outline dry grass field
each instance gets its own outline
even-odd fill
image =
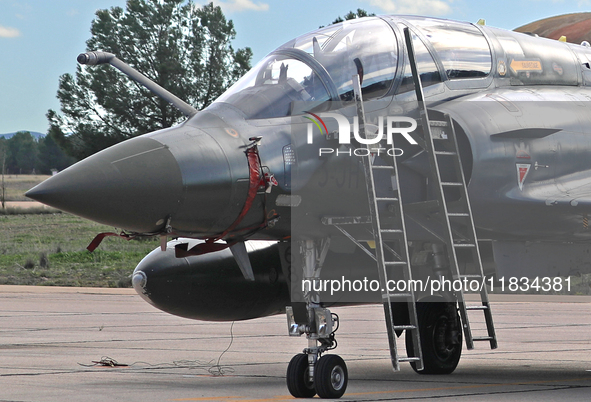
[[[4,179],[5,185],[5,200],[8,201],[32,201],[24,196],[25,192],[51,176],[39,175],[6,175]]]
[[[38,206],[30,207],[34,203],[26,203],[25,192],[48,177],[19,175],[5,177],[7,207],[0,216],[0,284],[83,286],[110,287],[127,287],[131,285],[130,275],[137,264],[144,256],[159,245],[159,241],[154,239],[129,241],[108,237],[94,253],[90,253],[85,249],[97,233],[117,230],[69,214]]]

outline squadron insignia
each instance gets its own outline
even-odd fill
[[[520,190],[523,191],[523,184],[526,178],[531,167],[531,164],[516,164],[517,171],[518,183]]]

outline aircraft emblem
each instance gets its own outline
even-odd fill
[[[518,181],[518,184],[521,191],[523,190],[523,184],[526,178],[531,167],[531,164],[516,164]]]

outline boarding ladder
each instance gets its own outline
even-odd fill
[[[395,371],[400,370],[400,362],[414,362],[417,370],[423,370],[423,363],[414,290],[411,286],[401,292],[391,292],[387,286],[390,279],[402,280],[406,283],[411,283],[412,277],[402,200],[399,191],[398,168],[393,143],[386,157],[379,158],[371,154],[371,146],[366,144],[367,153],[362,157],[369,202],[369,216],[353,217],[324,217],[322,223],[334,226],[376,261],[378,270],[382,304],[384,309],[392,364]],[[361,138],[367,139],[365,119],[359,76],[355,75],[352,80],[356,100],[359,125],[359,134]],[[361,240],[351,234],[345,227],[353,224],[371,226],[370,235],[374,247],[374,253],[363,245]],[[413,351],[406,357],[400,357],[396,343],[397,332],[406,331],[412,337]],[[378,193],[374,176],[385,172],[390,175],[392,185],[393,195],[383,196]],[[404,325],[395,325],[392,307],[393,302],[404,302],[408,309],[409,323]]]
[[[467,349],[474,349],[474,341],[489,341],[491,349],[497,348],[497,342],[484,274],[472,212],[453,122],[449,115],[445,114],[443,121],[431,120],[426,107],[422,85],[417,67],[411,35],[407,27],[404,32],[420,115],[423,136],[414,136],[420,146],[425,150],[429,158],[430,168],[437,210],[443,225],[443,239],[446,246],[450,269],[454,282],[467,280],[471,283],[477,283],[481,285],[477,291],[480,296],[480,304],[468,305],[465,300],[463,288],[455,292]],[[488,335],[476,337],[472,335],[468,312],[474,310],[483,311]],[[458,257],[459,250],[463,250],[463,262],[467,268],[461,269]],[[441,163],[451,164],[453,169],[440,170]],[[426,207],[434,202],[424,202]]]

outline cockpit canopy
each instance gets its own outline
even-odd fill
[[[285,44],[281,48],[291,47],[301,50],[314,57],[327,71],[335,85],[340,99],[346,101],[353,99],[352,75],[360,74],[363,95],[367,98],[378,98],[384,95],[390,88],[394,79],[397,64],[398,50],[395,37],[392,28],[382,20],[378,18],[353,20],[338,24],[307,34]]]
[[[383,16],[346,21],[311,32],[288,42],[271,53],[216,101],[231,104],[242,111],[248,119],[275,118],[301,114],[305,111],[320,111],[345,105],[353,101],[352,76],[359,74],[364,100],[378,99],[387,95],[403,98],[413,96],[414,83],[408,58],[398,46],[404,42],[395,33],[408,26],[410,30],[419,77],[423,88],[434,86],[430,91],[433,96],[449,89],[462,91],[487,88],[491,85],[506,86],[539,85],[579,85],[580,79],[585,86],[591,86],[591,52],[582,46],[568,45],[560,42],[492,28],[485,28],[469,23],[415,16]],[[496,52],[491,51],[492,37],[496,40]]]
[[[283,117],[298,113],[292,110],[292,105],[298,102],[306,102],[308,109],[324,104],[329,100],[346,102],[353,101],[352,76],[359,73],[364,99],[375,99],[384,96],[393,84],[397,66],[398,48],[393,30],[386,22],[378,18],[342,22],[307,34],[288,42],[266,57],[216,101],[230,103],[246,114],[247,119]]]

